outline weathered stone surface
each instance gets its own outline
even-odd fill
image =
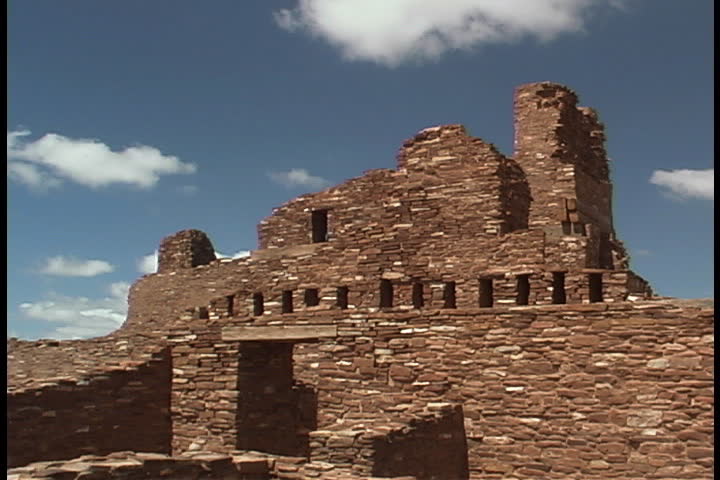
[[[425,129],[402,144],[396,170],[375,170],[324,191],[300,197],[276,209],[259,227],[259,249],[246,258],[215,260],[211,241],[201,231],[183,230],[161,242],[159,273],[142,277],[130,289],[128,321],[110,336],[83,341],[8,341],[8,462],[14,467],[38,460],[52,461],[31,467],[65,477],[132,478],[133,472],[158,478],[253,478],[368,479],[382,475],[409,478],[566,478],[570,479],[709,478],[712,473],[714,304],[653,297],[648,283],[628,269],[628,255],[613,229],[610,182],[602,126],[592,110],[577,106],[575,93],[559,85],[545,82],[521,86],[515,93],[515,151],[511,159],[455,124]],[[132,449],[149,452],[132,456],[109,452]],[[103,461],[82,454],[109,455]]]

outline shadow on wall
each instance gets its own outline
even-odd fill
[[[113,452],[127,450],[170,454],[171,448],[170,391],[171,371],[169,354],[166,349],[161,358],[129,371],[115,371],[91,378],[85,385],[68,381],[36,390],[8,395],[7,418],[9,444],[7,448],[8,467],[22,466],[37,461],[70,459],[87,454],[105,455]]]
[[[282,455],[309,457],[309,432],[317,428],[317,395],[315,389],[305,384],[294,381],[292,360],[293,344],[288,342],[242,342],[240,349],[240,359],[238,371],[238,399],[237,450],[253,450]]]
[[[446,415],[425,420],[414,420],[407,429],[390,433],[386,438],[375,440],[373,466],[373,476],[381,477],[413,476],[419,480],[464,480],[469,479],[468,451],[462,406],[456,406]]]

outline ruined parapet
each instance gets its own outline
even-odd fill
[[[180,269],[185,269],[207,264],[216,259],[213,246],[210,240],[206,234],[199,230],[190,229],[180,231],[163,239],[159,247],[158,264],[158,273],[163,273],[173,271]]]
[[[524,173],[517,163],[501,154],[494,145],[469,135],[462,124],[450,124],[426,128],[404,142],[396,157],[398,171],[407,173],[411,182],[420,175],[438,178],[447,186],[447,194],[440,188],[439,193],[446,195],[448,204],[455,205],[457,212],[471,213],[463,219],[466,229],[472,230],[474,226],[479,232],[488,234],[507,233],[514,230],[527,228],[529,207],[531,200],[530,190]],[[493,196],[493,201],[483,200],[484,196]]]
[[[171,456],[166,454],[128,451],[120,451],[105,455],[83,455],[72,459],[33,463],[23,467],[14,468],[7,470],[8,480],[30,480],[42,478],[60,478],[68,480],[94,479],[121,480],[144,478],[162,478],[166,480],[176,480],[194,478],[218,478],[237,480],[251,479],[258,480],[275,480],[280,478],[271,471],[271,466],[283,460],[282,456],[277,459],[267,455],[239,452],[232,455],[212,452],[197,452],[181,456]]]

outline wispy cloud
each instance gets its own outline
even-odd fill
[[[273,172],[268,173],[268,176],[275,182],[288,188],[299,187],[322,188],[330,184],[329,180],[323,178],[318,176],[311,175],[306,169],[298,168],[294,168],[287,171]]]
[[[158,264],[158,251],[156,250],[152,253],[144,256],[137,261],[137,268],[140,273],[145,274],[151,274],[157,272]]]
[[[466,49],[485,44],[511,42],[526,37],[534,37],[542,41],[548,41],[562,34],[582,31],[585,18],[591,15],[593,7],[622,8],[625,2],[620,0],[445,0],[441,2],[434,0],[299,0],[297,6],[291,9],[281,9],[274,12],[275,23],[281,28],[291,32],[302,31],[323,39],[340,50],[344,58],[351,60],[366,60],[389,66],[393,66],[412,60],[423,60],[436,58],[448,51]]]
[[[114,271],[115,267],[111,264],[102,260],[85,260],[72,258],[61,256],[57,256],[46,259],[44,266],[40,269],[39,273],[46,275],[76,277],[91,277]]]
[[[117,282],[109,285],[107,289],[108,296],[100,299],[91,299],[84,297],[70,297],[51,292],[46,299],[40,301],[23,303],[18,306],[22,315],[30,319],[46,321],[57,325],[45,335],[51,338],[62,339],[87,338],[108,334],[122,325],[126,317],[127,311],[127,296],[130,285],[125,282]]]
[[[156,185],[161,175],[194,173],[197,167],[190,163],[184,163],[176,157],[162,154],[157,148],[141,145],[127,148],[121,151],[113,151],[106,145],[96,140],[86,139],[73,139],[57,134],[49,133],[36,140],[30,141],[25,139],[32,133],[27,130],[7,132],[8,178],[35,189],[44,190],[58,186],[64,181],[71,181],[88,187],[97,188],[115,184],[127,184],[142,188],[150,188]]]
[[[650,183],[666,188],[677,198],[696,198],[710,200],[714,200],[714,168],[712,169],[698,170],[682,169],[666,171],[662,170],[655,170],[650,178]]]
[[[12,180],[24,184],[37,191],[46,191],[52,188],[60,186],[63,183],[58,179],[37,168],[35,165],[29,163],[13,162],[7,163],[7,176]]]

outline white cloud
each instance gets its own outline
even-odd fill
[[[143,274],[149,274],[156,273],[158,268],[158,251],[156,250],[150,254],[143,257],[137,261],[137,267],[139,272]]]
[[[246,257],[250,255],[250,251],[248,250],[242,250],[230,255],[227,255],[216,251],[215,254],[216,258],[220,259],[221,258],[230,258],[234,259],[239,258]]]
[[[273,181],[289,188],[298,187],[321,188],[330,185],[329,181],[321,177],[311,175],[307,170],[303,169],[294,168],[290,170],[282,172],[271,172],[267,174]]]
[[[54,329],[44,336],[57,339],[65,339],[86,338],[104,335],[109,333],[121,326],[127,315],[127,297],[130,285],[125,282],[117,282],[108,286],[109,296],[99,299],[91,299],[84,297],[69,297],[50,292],[47,299],[36,302],[27,302],[19,305],[20,312],[27,318],[58,324]]]
[[[40,273],[47,275],[59,276],[82,277],[91,277],[114,271],[114,266],[106,261],[98,260],[84,260],[72,258],[68,258],[61,256],[47,258],[45,265],[40,269]]]
[[[196,172],[196,166],[190,163],[183,163],[177,157],[164,155],[157,148],[141,145],[127,148],[117,152],[113,151],[106,145],[96,140],[86,139],[72,139],[61,135],[50,133],[34,141],[27,141],[23,138],[31,134],[28,130],[7,132],[8,177],[37,189],[45,189],[59,185],[64,180],[69,180],[89,187],[96,188],[118,183],[132,185],[142,188],[150,188],[156,185],[161,175],[172,174],[188,174]]]
[[[650,178],[650,183],[667,188],[675,196],[679,198],[694,198],[714,200],[714,168],[712,169],[698,170],[682,169],[666,171],[662,170],[655,170]]]
[[[465,49],[484,44],[510,42],[526,37],[535,37],[542,41],[550,40],[562,34],[581,31],[592,7],[621,8],[625,3],[620,0],[364,0],[299,0],[296,8],[275,10],[274,19],[279,27],[291,32],[304,31],[323,39],[340,50],[344,58],[350,60],[367,60],[390,66],[413,60],[433,59],[448,51]]]
[[[7,166],[7,174],[10,179],[26,185],[35,190],[44,191],[59,186],[62,182],[58,179],[53,177],[42,171],[32,164],[19,162],[10,162]]]

